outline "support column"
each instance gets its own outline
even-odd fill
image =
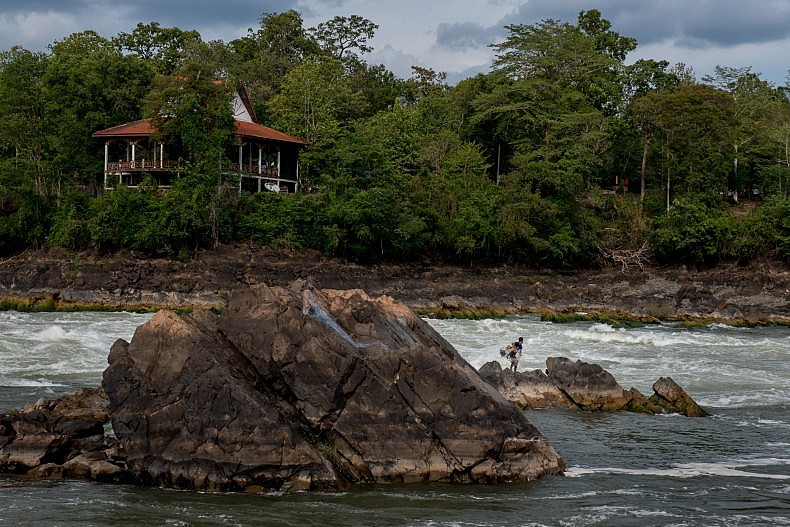
[[[107,173],[108,167],[109,145],[109,141],[105,141],[104,156],[104,189],[108,188],[107,187],[107,179],[108,175]]]
[[[259,144],[258,151],[258,175],[262,174],[262,148]]]

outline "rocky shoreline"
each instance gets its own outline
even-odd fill
[[[44,310],[93,309],[134,310],[223,308],[234,290],[247,285],[262,283],[272,286],[285,286],[298,279],[319,289],[362,289],[374,296],[389,295],[420,313],[441,316],[482,316],[532,312],[576,316],[580,314],[650,322],[672,320],[742,324],[790,324],[790,270],[784,263],[765,261],[743,267],[733,264],[702,271],[679,267],[623,268],[618,267],[563,271],[504,265],[493,267],[442,265],[432,263],[384,264],[365,266],[327,258],[313,251],[278,251],[240,243],[202,252],[189,261],[143,258],[131,252],[103,255],[90,252],[73,253],[58,249],[26,252],[0,261],[0,307]]]

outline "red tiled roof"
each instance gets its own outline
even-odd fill
[[[236,120],[236,135],[242,137],[264,139],[275,141],[306,145],[307,142],[290,135],[260,124],[244,121]]]
[[[150,119],[145,119],[112,127],[92,133],[92,136],[97,138],[106,137],[147,137],[155,133],[155,130]]]
[[[273,141],[306,145],[307,142],[290,135],[260,124],[237,120],[235,135],[247,138],[265,139]],[[155,129],[150,119],[143,120],[127,123],[95,132],[91,135],[96,138],[129,137],[147,137],[155,133]]]

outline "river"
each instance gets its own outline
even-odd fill
[[[551,324],[530,315],[483,321],[427,320],[476,368],[491,360],[502,360],[497,349],[506,343],[524,335],[526,352],[518,369],[544,369],[547,356],[563,356],[601,364],[626,388],[635,387],[649,396],[652,384],[659,376],[671,376],[713,416],[706,418],[564,411],[527,411],[527,416],[566,460],[567,476],[543,478],[530,484],[487,486],[414,485],[364,487],[345,493],[247,496],[234,494],[216,495],[118,485],[103,485],[71,480],[35,482],[0,474],[0,525],[53,526],[358,526],[790,526],[790,327],[736,328],[720,325],[689,329],[666,325],[619,329],[596,323]],[[86,386],[99,386],[110,346],[118,338],[130,339],[136,327],[151,315],[123,313],[32,313],[0,312],[0,409],[18,408],[43,396],[56,397]]]

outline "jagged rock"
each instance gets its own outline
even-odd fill
[[[513,373],[510,369],[503,369],[500,363],[496,361],[492,361],[483,365],[479,370],[480,376],[487,382],[492,385],[509,401],[524,409],[540,409],[560,407],[576,407],[569,399],[548,377],[543,371],[537,369],[530,371]]]
[[[624,409],[634,397],[633,393],[622,388],[611,374],[598,365],[584,362],[580,360],[573,362],[569,359],[562,357],[550,357],[546,359],[547,375],[560,390],[576,405],[581,409],[595,411],[608,411]]]
[[[710,415],[704,410],[689,396],[685,390],[669,377],[660,377],[653,385],[654,395],[650,397],[650,401],[670,412],[675,412],[692,417],[702,417]]]
[[[685,391],[670,378],[660,378],[653,386],[655,394],[649,398],[634,388],[624,391],[611,374],[598,365],[578,360],[574,362],[564,357],[549,357],[547,361],[547,373],[538,370],[514,373],[508,369],[504,371],[498,361],[492,361],[483,365],[479,371],[481,377],[495,388],[509,401],[523,409],[533,409],[565,407],[590,411],[610,411],[623,410],[639,413],[656,414],[670,412],[693,416],[708,416]]]
[[[84,453],[105,448],[103,421],[107,421],[106,408],[107,402],[101,390],[79,390],[74,396],[68,395],[56,400],[44,398],[31,405],[26,405],[21,412],[15,411],[7,412],[0,416],[0,471],[31,475],[33,477],[47,477],[54,473],[60,474],[60,469],[54,470],[51,466],[60,466],[67,461]]]
[[[205,310],[182,316],[162,310],[137,330],[130,344],[120,339],[112,347],[103,385],[110,400],[113,427],[127,457],[128,466],[142,482],[174,487],[213,490],[271,489],[288,490],[343,488],[351,483],[439,481],[523,481],[563,471],[563,461],[517,408],[504,400],[438,333],[406,307],[387,297],[371,298],[361,291],[302,291],[258,285],[235,293],[219,316]]]
[[[628,392],[631,398],[629,402],[623,407],[623,410],[639,413],[651,414],[651,415],[664,413],[664,410],[659,406],[655,404],[647,397],[636,389],[632,387]]]

